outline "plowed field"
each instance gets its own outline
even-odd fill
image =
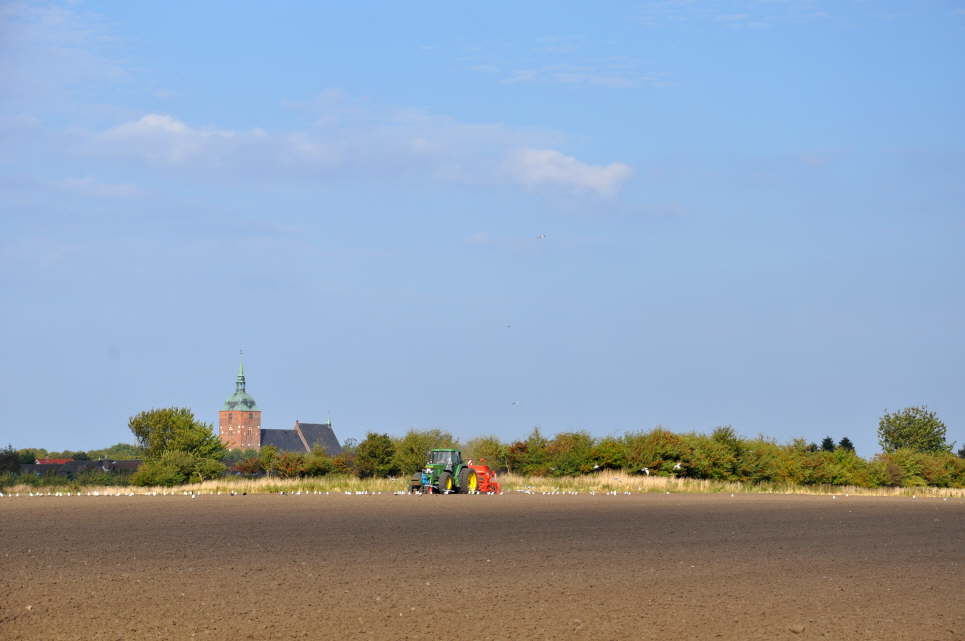
[[[541,639],[864,639],[965,640],[965,500],[740,495],[530,496],[273,496],[2,498],[0,506],[0,639],[197,639],[418,639],[475,641]]]

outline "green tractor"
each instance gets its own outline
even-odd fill
[[[422,471],[414,474],[410,482],[410,493],[438,493],[445,494],[452,493],[467,494],[476,492],[478,483],[476,471],[461,459],[461,451],[453,449],[434,449],[428,452],[426,465]]]

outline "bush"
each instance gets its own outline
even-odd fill
[[[626,449],[622,441],[615,437],[609,436],[602,439],[595,444],[591,453],[591,458],[594,465],[594,469],[622,469],[627,466]]]
[[[559,433],[547,446],[547,452],[550,465],[549,471],[552,476],[571,476],[589,472],[593,469],[592,456],[594,442],[589,434],[583,431],[571,433]]]
[[[243,450],[239,449],[234,449],[227,452],[225,456],[221,460],[230,468],[232,468],[240,462],[247,459],[259,458],[259,454],[258,450],[252,449]]]
[[[507,448],[506,463],[508,471],[515,473],[534,476],[546,476],[550,471],[551,465],[547,448],[548,442],[537,426],[525,441],[518,441]]]
[[[0,491],[5,491],[5,488],[18,484],[20,482],[19,475],[13,472],[7,471],[0,471]]]
[[[717,439],[704,435],[691,434],[683,437],[690,449],[690,454],[688,463],[687,476],[703,479],[725,480],[729,481],[736,480],[736,469],[737,459],[734,453],[734,446],[725,440]]]
[[[139,486],[173,486],[182,484],[187,480],[187,476],[183,473],[179,467],[170,463],[163,463],[159,460],[152,460],[144,462],[131,477],[131,484]]]
[[[740,448],[741,454],[735,463],[735,475],[741,481],[754,483],[771,482],[782,480],[782,468],[781,461],[785,451],[773,442],[762,439],[745,442]]]
[[[172,486],[190,482],[197,482],[218,477],[224,474],[226,468],[224,464],[214,459],[202,457],[184,452],[172,451],[164,453],[161,457],[149,460],[142,464],[136,472],[131,476],[130,481],[133,485],[146,486]]]
[[[691,449],[684,438],[665,429],[659,427],[647,433],[630,433],[624,436],[625,456],[625,465],[632,473],[641,473],[645,467],[652,474],[668,475],[673,473],[677,463],[691,459]]]
[[[353,453],[344,451],[332,459],[332,472],[337,474],[348,475],[355,473],[355,456]]]
[[[259,474],[263,471],[263,465],[261,459],[257,455],[239,460],[231,467],[231,471],[240,474],[247,476],[255,476]]]
[[[387,477],[398,473],[399,469],[395,461],[395,448],[391,439],[387,434],[368,433],[367,437],[357,446],[355,465],[357,475],[361,478],[376,477]]]
[[[299,477],[304,472],[304,456],[300,454],[291,452],[283,452],[278,457],[275,463],[275,468],[281,478],[286,479]]]
[[[322,476],[331,473],[334,467],[334,463],[333,459],[329,457],[324,449],[319,447],[314,449],[305,459],[303,469],[305,476]]]

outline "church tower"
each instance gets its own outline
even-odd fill
[[[233,395],[227,399],[220,413],[219,426],[220,438],[228,449],[260,449],[261,443],[261,411],[257,407],[255,401],[246,391],[246,381],[242,361],[236,380],[236,389]]]

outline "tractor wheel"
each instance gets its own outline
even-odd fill
[[[463,494],[473,493],[476,491],[478,484],[478,480],[474,469],[465,467],[460,471],[458,493]]]
[[[450,492],[454,489],[453,484],[452,475],[449,471],[444,471],[439,474],[438,481],[438,487],[439,493],[445,494]]]

